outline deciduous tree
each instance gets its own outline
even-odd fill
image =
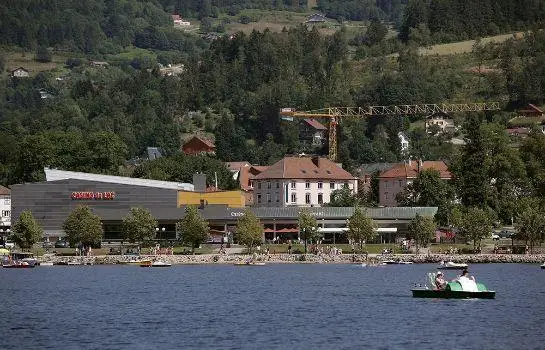
[[[33,245],[41,240],[43,236],[43,230],[34,218],[31,212],[27,210],[24,210],[19,217],[13,226],[13,231],[12,238],[15,243],[23,250],[32,248]]]
[[[238,243],[247,246],[251,254],[253,247],[260,243],[261,243],[263,235],[263,227],[258,217],[253,213],[249,210],[246,210],[243,216],[238,219],[236,225],[235,238]]]
[[[311,214],[308,210],[304,209],[300,211],[299,210],[298,225],[301,239],[305,240],[304,241],[305,249],[305,253],[307,253],[307,245],[308,241],[315,241],[319,239],[320,235],[318,231],[318,226],[317,222],[316,217]]]
[[[348,233],[348,237],[350,240],[358,243],[361,250],[364,242],[368,242],[372,240],[377,234],[375,230],[376,226],[371,218],[366,215],[366,211],[361,209],[356,205],[353,215],[347,220]]]
[[[177,230],[183,243],[190,246],[192,250],[198,247],[203,243],[206,242],[209,237],[209,223],[200,214],[196,206],[187,206],[185,210],[185,216],[176,224]]]
[[[122,227],[123,238],[133,243],[151,240],[155,237],[155,229],[157,225],[157,221],[146,208],[136,207],[130,209],[128,215],[123,218]]]
[[[418,214],[411,220],[408,226],[409,234],[415,239],[417,252],[418,255],[419,247],[425,247],[429,241],[433,237],[435,233],[436,225],[432,217],[426,216],[422,216]]]
[[[92,211],[88,206],[80,205],[73,210],[66,219],[63,224],[63,228],[71,245],[83,244],[85,246],[90,246],[99,244],[103,236],[103,230],[100,218],[95,214]]]

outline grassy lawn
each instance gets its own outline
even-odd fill
[[[425,55],[448,55],[466,53],[472,52],[475,40],[467,40],[469,41],[455,42],[456,43],[442,44],[434,45],[428,48],[420,48],[420,54]],[[518,32],[513,34],[506,34],[482,38],[481,41],[482,44],[487,44],[493,42],[500,43],[514,37],[518,39],[522,38],[523,32]]]
[[[19,67],[23,67],[28,70],[31,76],[35,76],[40,72],[44,71],[57,70],[61,73],[68,70],[64,69],[64,64],[70,53],[63,54],[55,53],[52,56],[52,61],[44,63],[38,62],[34,60],[35,54],[34,52],[26,52],[19,48],[15,49],[3,49],[7,59],[6,66],[4,74],[8,74],[13,70]]]

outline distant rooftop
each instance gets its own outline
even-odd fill
[[[60,170],[56,169],[52,169],[45,167],[44,170],[46,177],[46,181],[55,181],[68,179],[72,179],[92,181],[108,183],[113,183],[156,188],[181,190],[188,191],[194,191],[194,185],[189,183],[182,183],[145,179],[124,177],[118,176],[97,174],[78,172]]]

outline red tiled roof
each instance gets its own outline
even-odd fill
[[[235,161],[231,162],[227,162],[225,163],[228,169],[233,170],[238,170],[243,167],[247,166],[251,166],[251,164],[249,162],[245,161],[240,161],[236,162]]]
[[[10,189],[9,189],[5,187],[0,185],[0,195],[10,195],[11,192]]]
[[[314,119],[304,119],[305,122],[312,127],[317,130],[327,130],[327,126],[326,128],[325,126]]]
[[[517,128],[513,128],[507,129],[508,134],[511,135],[526,134],[530,134],[531,130],[530,128],[524,127],[521,127]]]
[[[356,178],[327,158],[312,157],[285,157],[255,177],[255,179],[311,179],[352,180]]]
[[[213,142],[205,138],[195,135],[183,144],[185,145],[187,144],[194,140],[197,140],[201,142],[207,146],[211,148],[215,148],[215,146]]]
[[[407,163],[400,163],[395,165],[391,168],[385,171],[380,174],[379,178],[402,178],[407,179],[416,178],[418,174],[419,170],[419,165],[418,161],[411,161],[411,166]],[[447,166],[443,161],[423,161],[421,170],[432,169],[439,170],[441,179],[451,179],[452,175]]]

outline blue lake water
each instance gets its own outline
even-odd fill
[[[545,349],[545,272],[536,265],[510,264],[487,264],[470,266],[470,273],[497,293],[495,300],[441,300],[412,298],[410,291],[414,284],[424,282],[426,273],[434,269],[435,265],[392,265],[380,267],[363,267],[356,265],[332,265],[314,264],[296,265],[273,264],[260,267],[239,267],[228,265],[175,266],[163,269],[152,269],[133,266],[57,266],[32,269],[0,269],[0,296],[1,300],[0,349],[323,349]],[[446,271],[447,278],[455,277],[455,272]]]

